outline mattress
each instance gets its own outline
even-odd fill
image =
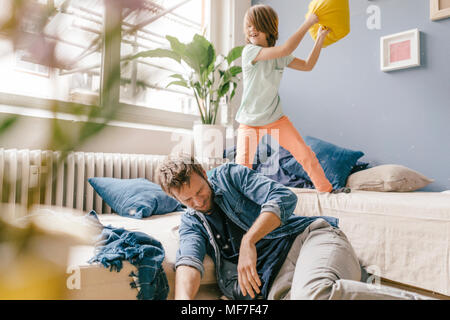
[[[346,234],[362,264],[372,272],[384,278],[450,296],[450,194],[435,192],[409,192],[405,193],[360,191],[354,190],[348,194],[340,194],[318,193],[314,190],[290,188],[298,195],[298,202],[295,211],[295,215],[314,216],[324,215],[339,218],[339,226]]]

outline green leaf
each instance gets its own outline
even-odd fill
[[[226,58],[226,59],[229,65],[230,64],[234,61],[240,57],[241,57],[244,46],[238,46],[232,49],[231,49]]]
[[[228,82],[226,83],[219,88],[218,92],[218,96],[219,98],[223,96],[229,91],[230,87],[230,82]]]
[[[207,58],[205,62],[205,67],[209,68],[208,67],[212,64],[214,67],[214,63],[216,59],[216,55],[214,47],[211,42],[210,42],[203,36],[197,34],[195,35],[194,36],[194,42],[195,42],[199,44],[204,48],[206,48],[207,52]]]
[[[165,49],[153,49],[155,50],[150,50],[141,52],[131,57],[130,60],[136,59],[140,57],[147,58],[145,57],[156,58],[169,58],[181,63],[181,58],[179,54],[173,51]]]
[[[205,97],[202,92],[202,88],[199,82],[196,82],[194,85],[194,89],[195,89],[199,97],[199,98],[204,99]]]
[[[189,88],[189,87],[186,81],[172,81],[174,82],[170,82],[166,87],[166,88],[172,85],[176,85],[186,87],[184,88]]]
[[[215,50],[212,44],[208,47],[208,58],[209,64],[206,70],[206,73],[205,78],[212,72],[213,72],[216,60]]]
[[[176,53],[181,57],[183,57],[185,54],[186,49],[186,45],[182,43],[175,37],[167,35],[166,38],[169,42],[172,50]]]
[[[241,73],[242,72],[242,68],[239,66],[232,66],[229,70],[230,74],[234,77]]]
[[[0,134],[7,130],[9,128],[18,120],[19,116],[15,115],[14,115],[5,119],[0,122]]]
[[[83,141],[92,136],[96,134],[106,127],[107,123],[106,122],[98,123],[89,122],[84,124],[81,130],[79,139],[82,141]]]
[[[223,81],[224,83],[229,82],[232,77],[230,70],[226,70],[228,71],[225,71],[223,77]]]
[[[182,81],[185,81],[184,77],[180,74],[172,74],[174,75],[170,75],[169,77],[178,79]]]
[[[235,94],[236,89],[237,87],[237,83],[235,82],[233,82],[233,89],[230,96],[230,101],[232,100]]]
[[[207,73],[212,62],[213,64],[215,59],[215,54],[214,49],[212,45],[207,39],[200,35],[196,34],[193,39],[190,43],[186,45],[186,49],[182,58],[203,80],[203,82],[206,77]]]

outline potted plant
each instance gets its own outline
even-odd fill
[[[197,157],[207,157],[222,158],[223,148],[225,141],[225,127],[216,123],[221,102],[230,103],[234,96],[239,79],[237,76],[242,72],[242,67],[230,65],[242,55],[243,46],[238,46],[230,50],[227,56],[217,55],[213,44],[204,37],[196,34],[190,43],[182,43],[174,36],[165,36],[170,44],[170,49],[162,48],[140,52],[131,58],[133,59],[141,57],[162,58],[169,58],[174,60],[185,68],[186,72],[182,74],[174,74],[170,76],[174,80],[166,86],[178,85],[192,90],[196,100],[202,123],[194,126],[194,146]]]

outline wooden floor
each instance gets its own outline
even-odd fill
[[[450,300],[450,296],[448,296],[419,288],[407,285],[401,283],[386,279],[382,278],[381,280],[381,284],[384,285],[405,290],[414,292],[422,295],[441,300]]]
[[[436,299],[443,300],[450,300],[450,296],[448,296],[419,288],[407,285],[397,282],[382,278],[381,280],[381,284],[384,285],[404,290],[410,291],[429,297]],[[203,300],[201,299],[211,299],[212,297],[216,297],[220,299],[221,294],[216,284],[211,285],[202,285],[201,290],[195,299]]]

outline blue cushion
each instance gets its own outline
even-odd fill
[[[269,135],[264,135],[258,145],[255,157],[255,161],[253,165],[253,169],[271,179],[289,187],[304,188],[314,188],[312,182],[298,175],[298,172],[304,172],[301,165],[297,162],[290,152],[279,145],[278,142]]]
[[[308,188],[313,189],[314,187],[308,175],[300,164],[296,160],[289,151],[280,146],[270,135],[264,135],[258,145],[253,166],[254,170],[286,186],[300,188]],[[322,166],[328,179],[335,189],[345,187],[346,181],[350,174],[367,168],[369,163],[357,161],[365,154],[363,152],[346,149],[325,141],[312,137],[308,136],[304,138],[305,143],[311,147]],[[224,156],[231,161],[235,161],[236,145],[224,151]],[[279,161],[278,165],[274,162]]]
[[[89,178],[88,181],[101,198],[117,213],[122,216],[130,217],[139,219],[148,217],[154,214],[158,215],[183,210],[182,206],[178,201],[164,193],[160,186],[143,178],[131,179],[122,179],[102,177],[97,177],[93,178]]]
[[[350,173],[350,175],[357,172],[364,170],[365,170],[371,167],[370,163],[366,162],[358,161],[357,162],[353,168],[352,169]]]
[[[362,152],[340,147],[336,145],[314,137],[306,136],[304,139],[305,143],[313,150],[323,169],[327,178],[333,186],[334,189],[345,187],[347,178],[358,161],[365,154]],[[310,179],[306,172],[301,167],[301,170],[298,174],[299,176]]]

